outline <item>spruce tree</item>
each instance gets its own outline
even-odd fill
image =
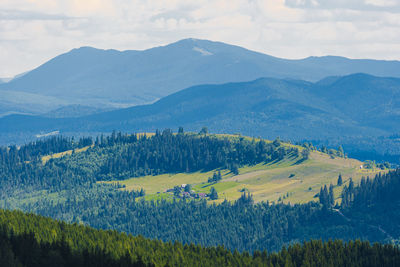
[[[175,186],[173,192],[174,192],[174,196],[176,197],[179,197],[181,192],[181,187],[179,186]]]
[[[351,177],[350,180],[348,190],[350,194],[353,194],[354,187],[354,183]]]
[[[342,177],[341,174],[339,174],[337,184],[337,186],[341,186],[343,183]]]
[[[344,157],[344,151],[342,146],[339,146],[338,151],[338,156],[340,157]]]
[[[217,174],[218,181],[222,180],[222,175],[220,171],[218,171],[218,176]]]
[[[333,188],[334,188],[332,184],[330,184],[329,191],[329,206],[332,207],[334,206],[334,195]]]
[[[189,192],[189,194],[192,189],[192,186],[189,184],[187,184],[184,189],[184,192]]]
[[[215,188],[213,187],[211,187],[210,195],[210,199],[213,200],[219,199],[218,198],[218,194]]]
[[[302,151],[302,156],[304,160],[308,160],[309,159],[310,151],[308,148],[304,148]]]

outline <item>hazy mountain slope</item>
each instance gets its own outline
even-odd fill
[[[58,119],[16,115],[10,116],[0,119],[0,131],[4,134],[21,133],[33,135],[42,132],[58,130],[62,133],[88,133],[109,132],[113,130],[130,131],[146,131],[183,126],[188,130],[198,130],[203,126],[207,126],[214,132],[240,133],[252,136],[260,136],[271,138],[280,137],[294,139],[323,139],[347,136],[375,136],[393,133],[399,126],[398,104],[400,100],[400,79],[386,78],[358,74],[332,79],[327,79],[323,82],[315,83],[293,80],[283,80],[271,78],[264,78],[249,82],[194,86],[168,96],[150,105],[137,106],[83,117]]]
[[[355,60],[337,57],[313,57],[300,60],[290,60],[277,58],[238,47],[218,42],[213,42],[205,40],[187,39],[168,45],[141,51],[129,51],[103,50],[87,47],[76,49],[52,59],[41,66],[6,84],[1,84],[0,89],[25,92],[56,97],[69,104],[78,104],[96,107],[125,107],[129,105],[148,103],[188,87],[200,84],[219,84],[229,82],[239,82],[252,80],[262,77],[289,78],[315,81],[331,75],[346,75],[351,73],[362,72],[378,75],[400,77],[400,61]]]
[[[110,110],[108,109],[97,108],[83,105],[75,104],[75,105],[71,105],[63,106],[59,108],[52,110],[51,111],[47,113],[42,115],[42,116],[52,118],[58,118],[75,117],[79,117],[83,114],[89,115],[108,111]]]
[[[50,109],[53,109],[61,105],[67,104],[67,102],[55,97],[36,94],[18,91],[4,90],[0,90],[0,117],[12,113],[27,113],[34,114],[38,112],[45,112]]]
[[[310,57],[297,61],[299,65],[306,69],[313,69],[316,73],[313,80],[319,80],[329,75],[323,75],[323,73],[332,73],[328,76],[338,75],[342,76],[354,73],[365,73],[370,74],[375,76],[388,77],[400,77],[398,69],[400,62],[398,61],[379,60],[365,59],[351,59],[343,57],[337,56],[325,56],[321,57]]]
[[[353,125],[351,121],[342,114],[338,116],[336,111],[326,103],[310,93],[311,83],[271,79],[260,79],[253,82],[243,83],[233,83],[221,85],[207,85],[192,87],[162,99],[154,104],[147,106],[142,106],[95,115],[84,119],[87,127],[94,125],[105,131],[112,129],[137,130],[152,129],[167,127],[176,127],[183,125],[190,129],[196,130],[205,125],[217,132],[239,132],[254,135],[260,135],[270,137],[282,136],[291,137],[330,135],[336,135],[338,131],[350,133],[358,132],[358,125]]]
[[[208,85],[192,87],[162,99],[154,104],[149,106],[136,107],[97,115],[88,119],[98,124],[109,122],[105,128],[109,127],[117,129],[142,126],[153,129],[159,126],[170,127],[184,125],[192,129],[198,129],[204,124],[216,131],[240,132],[245,134],[269,137],[281,136],[291,138],[331,137],[341,135],[367,135],[371,136],[398,131],[399,127],[400,79],[388,78],[381,78],[360,74],[343,77],[333,83],[329,83],[323,86],[319,83],[315,84],[307,82],[272,79],[260,79],[252,82],[242,83],[233,83],[221,85]]]
[[[354,120],[364,125],[384,129],[390,132],[400,132],[400,79],[394,78],[378,78],[363,74],[356,74],[344,77],[338,79],[324,88],[315,92],[333,106]]]

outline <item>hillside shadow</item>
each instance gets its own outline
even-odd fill
[[[304,158],[302,158],[300,159],[293,163],[295,164],[292,165],[297,165],[301,164],[306,161],[308,160]]]

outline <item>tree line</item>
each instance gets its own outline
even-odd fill
[[[137,200],[126,192],[120,193],[110,190],[86,189],[81,191],[68,195],[61,195],[66,201],[57,203],[50,199],[40,201],[22,206],[24,210],[70,222],[83,223],[99,229],[114,229],[135,235],[142,235],[148,238],[158,239],[166,242],[176,240],[185,244],[195,243],[205,246],[215,246],[222,245],[229,250],[248,251],[263,250],[276,251],[285,245],[305,240],[316,239],[328,240],[336,238],[346,240],[361,238],[373,241],[384,241],[385,237],[378,229],[371,227],[365,223],[352,224],[337,213],[321,208],[320,204],[315,202],[304,204],[289,205],[264,202],[254,204],[252,196],[245,192],[235,203],[225,201],[217,205],[209,205],[205,200],[201,201],[176,200],[172,201],[151,201]]]
[[[108,136],[100,136],[93,141],[91,138],[82,138],[75,142],[73,138],[55,137],[18,147],[14,146],[0,148],[0,186],[8,191],[23,187],[27,190],[45,189],[55,192],[89,184],[102,180],[111,180],[166,173],[205,171],[220,168],[227,168],[237,173],[237,167],[282,159],[287,156],[299,156],[298,149],[283,145],[279,141],[268,143],[263,140],[249,140],[245,138],[235,138],[219,137],[208,135],[188,134],[182,133],[174,134],[168,129],[162,132],[158,131],[153,136],[130,134],[114,133]],[[65,156],[61,158],[52,158],[43,164],[41,157],[52,153],[79,148],[85,146],[90,146],[86,151]]]
[[[219,168],[228,169],[235,171],[239,167],[245,165],[250,165],[282,159],[290,154],[298,156],[299,153],[297,148],[282,145],[280,141],[268,143],[263,140],[248,140],[242,137],[236,138],[224,138],[201,134],[184,134],[182,130],[178,134],[174,134],[168,129],[161,132],[157,130],[154,136],[147,137],[146,134],[136,138],[136,134],[128,138],[118,134],[113,134],[105,138],[100,138],[99,143],[100,147],[105,146],[113,146],[113,156],[108,158],[101,168],[100,173],[103,180],[116,179],[122,179],[132,177],[148,175],[155,175],[165,173],[194,172],[200,170],[207,171]]]

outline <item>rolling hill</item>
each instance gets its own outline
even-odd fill
[[[47,97],[57,98],[57,101],[45,102],[39,107],[34,107],[35,102],[27,95],[23,98],[26,104],[32,107],[28,110],[18,105],[9,107],[10,102],[0,107],[7,112],[29,112],[37,114],[44,113],[59,107],[66,105],[84,105],[96,108],[120,108],[140,104],[149,103],[188,87],[201,84],[220,84],[230,82],[242,82],[264,77],[300,79],[310,81],[316,81],[329,76],[337,75],[341,76],[359,72],[380,76],[400,77],[400,61],[356,60],[333,56],[321,57],[314,57],[298,60],[291,60],[274,57],[224,43],[193,39],[185,39],[168,45],[140,51],[130,50],[124,51],[95,49],[91,47],[84,47],[72,50],[56,57],[35,69],[4,84],[0,84],[0,89],[18,93],[22,92]]]

